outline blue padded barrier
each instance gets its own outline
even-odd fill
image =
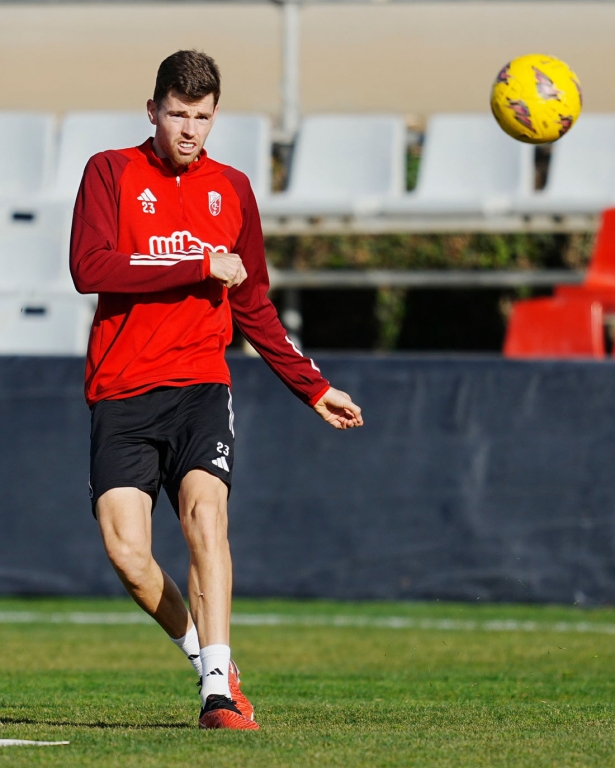
[[[237,442],[234,485],[229,506],[236,594],[357,598],[612,602],[615,595],[615,362],[518,362],[494,358],[318,355],[324,374],[363,405],[366,427],[348,432],[334,431],[294,398],[258,358],[232,357]],[[82,397],[82,359],[0,358],[0,594],[123,594],[118,580],[106,561],[87,499],[89,414]],[[179,525],[165,497],[155,512],[155,553],[184,590],[187,558]]]

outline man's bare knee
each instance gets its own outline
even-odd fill
[[[147,546],[143,546],[143,542],[133,542],[128,539],[115,539],[110,542],[105,541],[105,546],[108,557],[116,571],[121,574],[124,580],[129,583],[138,586],[146,576],[151,567],[153,559],[151,549]]]
[[[227,543],[228,518],[227,513],[227,487],[220,479],[201,470],[194,470],[186,475],[180,488],[180,516],[183,532],[189,544],[203,548],[207,550],[216,548]]]
[[[125,583],[132,585],[139,585],[152,565],[151,540],[151,497],[136,488],[115,488],[102,495],[97,504],[97,516],[105,549],[112,564]]]

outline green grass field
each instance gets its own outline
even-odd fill
[[[0,766],[250,766],[528,766],[611,766],[615,761],[615,610],[583,610],[574,608],[445,604],[353,603],[236,600],[232,651],[243,672],[243,688],[254,702],[262,729],[259,733],[205,732],[195,728],[199,705],[194,674],[185,659],[154,624],[70,623],[105,619],[117,622],[136,612],[129,600],[0,600],[0,737],[71,741],[69,747],[0,747]]]

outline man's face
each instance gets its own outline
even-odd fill
[[[186,101],[172,90],[165,98],[159,108],[153,100],[148,100],[147,109],[151,123],[155,125],[154,150],[158,156],[168,158],[177,169],[186,167],[198,157],[213,125],[217,114],[217,105],[214,107],[214,95],[210,94],[197,101]]]

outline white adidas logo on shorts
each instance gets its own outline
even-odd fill
[[[225,457],[223,456],[222,456],[213,460],[212,461],[211,463],[227,472],[230,472],[229,467]]]

